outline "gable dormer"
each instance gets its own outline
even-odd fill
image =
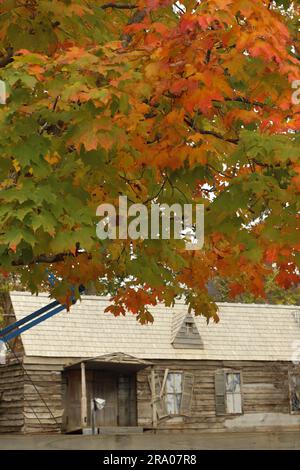
[[[193,316],[194,315],[188,314],[183,317],[179,322],[178,319],[174,319],[174,325],[171,343],[174,348],[183,349],[203,349],[203,343]]]

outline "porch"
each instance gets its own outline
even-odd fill
[[[66,365],[63,374],[65,386],[64,401],[63,432],[67,433],[94,434],[133,433],[143,432],[137,425],[137,396],[136,377],[138,371],[151,365],[151,363],[122,353],[114,353],[80,361]]]

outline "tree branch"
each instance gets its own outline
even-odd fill
[[[12,266],[25,266],[40,263],[45,263],[50,264],[64,261],[65,257],[71,256],[75,256],[73,254],[69,253],[58,253],[60,254],[52,255],[41,255],[34,258],[29,262],[25,263],[22,259],[16,260],[12,262]]]
[[[7,53],[6,55],[2,55],[0,58],[0,68],[3,68],[10,63],[13,62],[13,50],[12,48],[8,48],[6,49]]]
[[[234,98],[225,97],[224,100],[227,102],[237,102],[253,106],[262,107],[268,106],[267,105],[261,102],[257,101],[251,101],[247,99],[242,97],[238,97]],[[216,101],[218,100],[213,100]]]
[[[207,166],[208,167],[214,171],[216,173],[223,176],[224,177],[229,178],[227,179],[231,179],[235,176],[227,174],[221,171],[216,169],[212,164],[208,163]]]
[[[166,177],[163,182],[163,183],[157,193],[149,198],[145,201],[143,201],[143,204],[146,204],[151,201],[157,198],[164,189],[167,181],[168,181],[168,178]]]
[[[239,143],[239,139],[238,138],[232,139],[234,138],[226,138],[221,134],[218,133],[214,131],[209,130],[205,130],[196,128],[195,129],[193,123],[187,116],[184,120],[186,123],[198,133],[202,134],[203,135],[211,135],[219,139],[236,145]]]
[[[226,138],[222,135],[218,133],[213,131],[197,129],[197,133],[198,132],[203,135],[211,135],[219,139],[236,145],[239,143],[239,139],[237,137],[236,139],[230,138]]]
[[[140,9],[136,11],[135,11],[133,15],[129,20],[127,24],[128,25],[137,24],[143,21],[147,13],[146,9]],[[121,38],[123,47],[127,48],[132,39],[132,35],[130,34],[122,34]]]
[[[120,3],[108,2],[108,3],[101,5],[100,8],[103,9],[113,8],[120,9],[129,9],[127,10],[134,9],[135,9],[139,6],[135,5],[125,4]]]

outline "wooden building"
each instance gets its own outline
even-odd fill
[[[205,319],[188,314],[185,304],[179,303],[173,308],[157,307],[152,310],[155,320],[153,325],[141,326],[132,315],[115,318],[104,310],[109,304],[108,299],[94,296],[84,296],[82,302],[72,308],[71,312],[63,312],[22,334],[21,339],[9,346],[13,352],[7,351],[6,359],[0,367],[0,433],[87,432],[94,425],[96,432],[129,430],[167,432],[171,430],[211,431],[300,429],[300,307],[265,305],[219,304],[221,322],[207,325]],[[9,320],[19,319],[50,302],[46,295],[34,296],[21,292],[12,292],[11,296],[12,306]],[[103,409],[96,409],[95,399],[106,400]]]

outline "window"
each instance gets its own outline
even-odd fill
[[[191,322],[187,322],[185,323],[186,329],[186,334],[189,335],[193,333],[193,325],[195,325]]]
[[[168,373],[166,382],[165,391],[165,400],[167,408],[168,414],[179,414],[181,405],[182,393],[182,373]]]
[[[215,378],[216,411],[216,415],[233,414],[242,414],[242,401],[241,378],[241,373],[239,372],[224,370],[216,371]]]
[[[243,412],[242,411],[241,388],[241,380],[240,373],[226,373],[226,395],[227,413],[234,414]]]
[[[163,375],[161,371],[155,371],[148,377],[152,398],[152,404],[155,406],[157,415],[159,419],[176,415],[190,416],[191,412],[194,384],[194,375],[190,373],[178,371],[170,372],[166,368]]]
[[[289,378],[290,392],[290,404],[291,412],[294,413],[299,413],[300,411],[300,375],[295,374],[291,374]]]

